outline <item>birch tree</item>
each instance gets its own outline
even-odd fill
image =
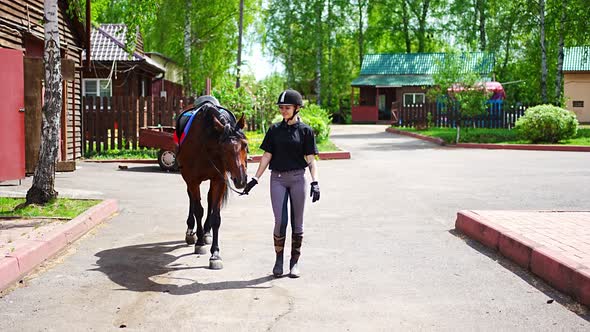
[[[58,194],[55,190],[55,173],[58,151],[62,102],[62,83],[61,68],[60,45],[58,25],[58,0],[44,0],[44,35],[45,43],[44,50],[45,86],[44,105],[42,109],[42,131],[38,165],[35,171],[32,186],[27,192],[25,204],[46,204],[51,200],[57,198]]]

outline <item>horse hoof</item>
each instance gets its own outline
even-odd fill
[[[202,255],[203,255],[207,253],[207,248],[204,246],[195,246],[195,254]]]
[[[208,233],[207,232],[204,236],[204,239],[205,243],[209,245],[212,244],[212,236]]]
[[[210,259],[209,264],[209,268],[213,270],[219,270],[223,268],[223,263],[221,259]]]
[[[185,236],[185,240],[187,244],[187,245],[191,245],[196,243],[196,236],[193,232],[192,236],[191,234],[186,234]]]

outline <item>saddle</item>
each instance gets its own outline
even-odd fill
[[[212,103],[207,102],[198,106],[194,106],[190,107],[185,110],[177,117],[175,133],[174,137],[174,141],[180,146],[183,142],[189,130],[196,115],[203,109],[205,105],[216,108],[219,112],[219,120],[224,124],[228,124],[235,125],[237,121],[235,115],[230,111],[222,107],[213,105]]]

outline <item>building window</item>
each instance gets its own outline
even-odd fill
[[[583,108],[584,106],[584,101],[573,101],[573,107],[579,108]]]
[[[112,84],[110,84],[109,80],[105,79],[83,79],[83,95],[86,96],[112,97]]]
[[[404,106],[420,104],[424,104],[425,100],[425,94],[423,93],[405,93],[403,96],[403,102]]]

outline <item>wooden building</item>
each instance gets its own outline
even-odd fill
[[[0,83],[3,101],[0,105],[0,158],[3,162],[0,166],[0,181],[23,178],[26,173],[33,173],[37,165],[41,139],[41,133],[44,69],[43,59],[44,43],[44,26],[42,26],[44,6],[44,0],[0,0],[0,72],[2,76]],[[86,36],[84,26],[80,21],[75,8],[68,8],[77,1],[59,0],[59,23],[63,84],[63,98],[60,147],[58,169],[75,167],[74,160],[81,157],[81,82],[82,52],[86,44]]]
[[[590,46],[582,46],[580,47],[570,47],[564,49],[564,61],[563,65],[564,77],[564,95],[566,99],[566,108],[574,112],[580,123],[590,123]]]
[[[429,87],[434,84],[433,75],[437,72],[438,68],[445,58],[445,53],[396,53],[392,54],[372,54],[364,56],[360,74],[351,84],[352,88],[351,97],[351,108],[352,123],[365,123],[390,122],[392,111],[402,106],[421,104],[426,103],[426,93]],[[493,53],[474,52],[463,55],[465,70],[479,73],[484,81],[489,81],[493,69],[494,61]]]
[[[131,55],[125,48],[125,38],[127,27],[123,24],[103,24],[91,30],[91,51],[90,64],[86,64],[87,68],[83,74],[83,95],[107,97],[118,96],[132,96],[139,97],[152,95],[152,81],[163,76],[165,69],[145,54],[143,50],[143,42],[140,32],[136,33],[136,47]]]
[[[149,56],[152,60],[159,64],[163,68],[165,69],[165,73],[161,76],[156,77],[152,82],[152,95],[155,96],[171,98],[184,96],[183,91],[183,83],[182,68],[172,59],[158,52],[146,52],[145,54]]]

